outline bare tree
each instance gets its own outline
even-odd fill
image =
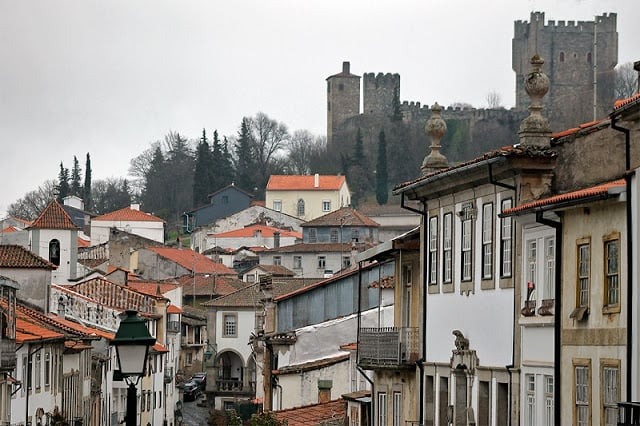
[[[615,68],[615,80],[614,95],[616,99],[624,99],[632,96],[638,92],[638,72],[634,70],[633,63],[630,62],[622,64]]]
[[[255,156],[257,171],[260,177],[259,187],[262,188],[266,185],[269,175],[274,172],[278,172],[282,165],[281,157],[287,145],[289,138],[288,130],[286,125],[268,117],[265,113],[259,112],[255,117],[248,119],[249,129],[251,137],[251,142]]]
[[[28,220],[35,220],[53,198],[55,198],[55,194],[56,180],[47,180],[35,190],[28,192],[25,196],[11,204],[7,209],[7,213],[12,216]]]
[[[502,108],[502,100],[501,95],[495,90],[490,91],[486,96],[487,105],[489,109],[495,109]]]
[[[313,134],[307,130],[296,130],[291,137],[288,143],[289,154],[288,159],[289,161],[288,168],[291,173],[303,175],[311,173],[311,159],[315,143]]]

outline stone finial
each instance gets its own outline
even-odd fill
[[[551,133],[548,121],[541,113],[543,107],[542,100],[549,89],[549,78],[542,71],[543,60],[537,53],[531,58],[532,72],[527,75],[524,82],[525,90],[531,99],[531,103],[529,107],[530,115],[523,120],[520,126],[519,136],[521,145],[531,147],[546,148],[550,147],[550,137]]]
[[[442,138],[446,133],[447,129],[446,123],[441,116],[441,111],[442,109],[437,102],[431,108],[432,113],[425,126],[425,129],[431,140],[430,153],[425,158],[421,167],[422,171],[424,175],[445,168],[449,167],[446,157],[440,153],[441,146],[440,142]]]

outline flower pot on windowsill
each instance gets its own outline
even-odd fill
[[[541,301],[541,306],[538,310],[538,314],[542,316],[550,316],[554,315],[553,309],[554,307],[554,299],[545,299]]]
[[[535,314],[536,301],[534,300],[526,300],[524,306],[521,310],[521,314],[526,317],[534,316]]]

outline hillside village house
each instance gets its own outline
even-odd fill
[[[266,187],[265,198],[266,207],[306,221],[314,219],[343,207],[351,205],[351,197],[345,176],[319,175],[271,175]]]
[[[253,195],[237,187],[233,183],[213,193],[208,195],[209,203],[199,207],[184,214],[185,220],[185,232],[191,232],[197,228],[206,226],[218,219],[224,218],[243,210],[250,206],[254,197]]]
[[[217,242],[213,235],[238,229],[253,224],[261,224],[276,228],[290,230],[294,232],[301,232],[300,226],[304,221],[301,219],[261,205],[254,204],[249,207],[236,213],[215,220],[206,226],[196,228],[191,234],[191,248],[195,251],[203,253],[209,250],[216,249]]]
[[[281,246],[286,246],[291,245],[302,240],[302,233],[260,224],[252,224],[241,228],[215,234],[208,234],[207,238],[214,241],[216,247],[226,248],[251,247],[277,248]]]
[[[142,212],[139,204],[133,203],[131,206],[95,217],[91,221],[91,245],[97,245],[109,241],[109,237],[112,227],[120,230],[156,241],[163,244],[165,240],[166,223],[161,219],[148,213]]]

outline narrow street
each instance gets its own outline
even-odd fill
[[[207,425],[208,412],[208,408],[199,406],[198,404],[199,398],[194,401],[183,402],[183,426],[200,426]]]

